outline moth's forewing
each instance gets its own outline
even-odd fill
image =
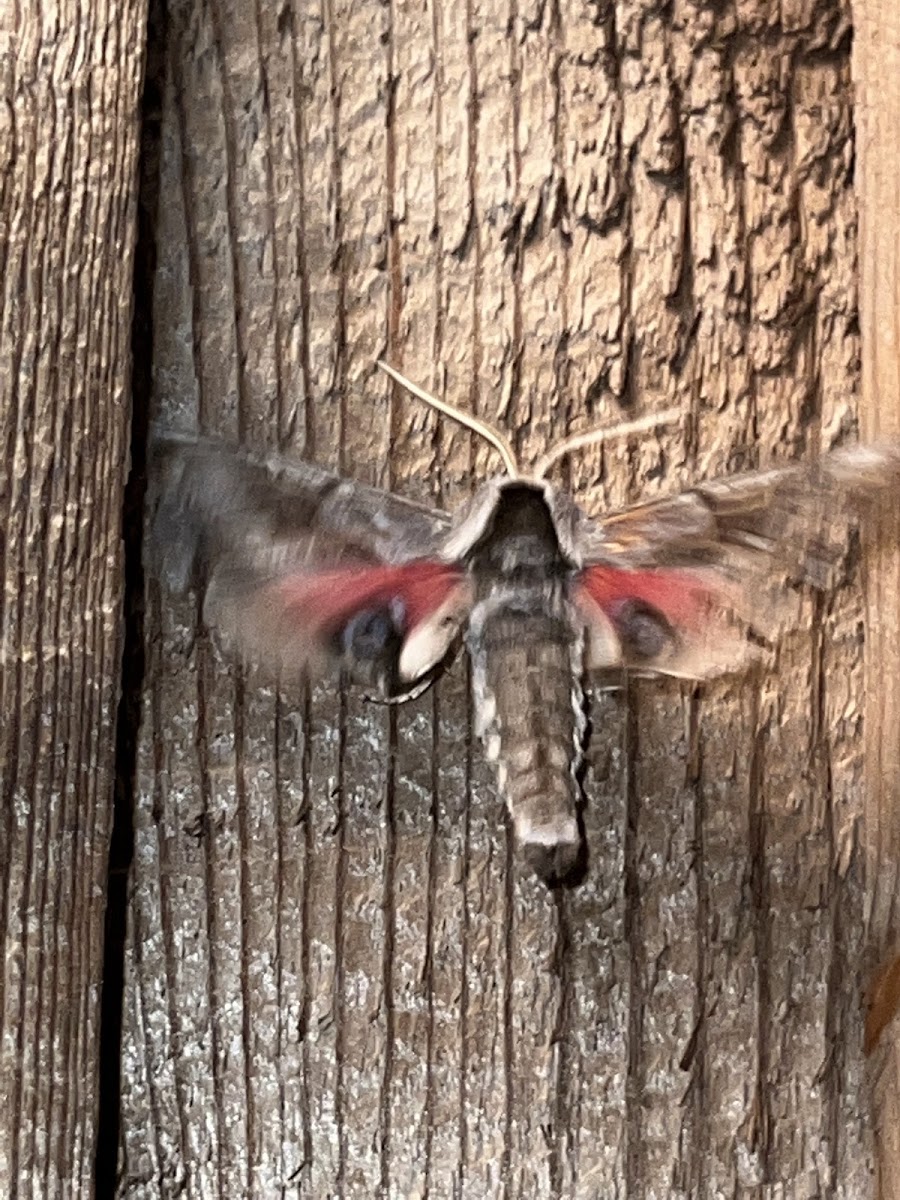
[[[286,677],[338,668],[352,679],[390,694],[413,685],[438,664],[458,632],[464,579],[438,553],[451,524],[448,516],[382,491],[349,482],[311,464],[259,459],[211,440],[165,437],[155,442],[155,493],[149,542],[152,563],[173,590],[184,590],[197,575],[203,579],[205,620],[229,646],[248,659]],[[413,634],[416,642],[401,665],[404,648]]]

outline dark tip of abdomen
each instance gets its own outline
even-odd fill
[[[563,886],[570,887],[580,884],[585,877],[587,866],[587,854],[586,845],[583,839],[577,842],[563,841],[552,844],[533,842],[524,842],[521,846],[521,853],[527,864],[544,883],[551,888]]]

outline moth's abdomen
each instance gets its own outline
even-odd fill
[[[518,843],[535,871],[548,882],[567,876],[579,858],[581,843],[577,814],[581,791],[575,774],[580,763],[584,726],[581,683],[582,639],[564,611],[556,614],[499,610],[486,616],[469,644],[473,662],[476,717],[488,758],[496,763],[499,788],[507,803]]]

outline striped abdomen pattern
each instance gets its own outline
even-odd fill
[[[542,588],[529,595],[518,591],[506,597],[496,596],[473,611],[468,639],[473,668],[473,687],[477,725],[488,759],[496,763],[498,786],[507,803],[518,842],[534,869],[547,880],[564,876],[578,860],[581,842],[578,820],[580,789],[577,777],[585,728],[581,682],[583,634],[561,590]]]

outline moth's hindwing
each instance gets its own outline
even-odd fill
[[[797,586],[831,587],[848,545],[848,531],[878,503],[900,495],[900,448],[889,445],[879,447],[853,446],[823,456],[820,460],[706,483],[681,494],[579,524],[576,542],[583,565],[575,596],[588,624],[588,665],[596,669],[623,666],[648,674],[667,674],[693,679],[746,668],[776,642],[782,631],[796,622],[801,611]]]

